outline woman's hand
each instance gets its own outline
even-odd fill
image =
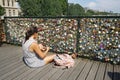
[[[39,48],[42,50],[44,46],[41,44],[39,44]]]
[[[46,47],[41,44],[39,44],[40,50],[44,52],[45,51],[49,51],[50,47]]]
[[[47,49],[49,52],[50,47],[46,47],[46,51]]]

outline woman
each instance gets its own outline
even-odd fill
[[[26,36],[24,41],[23,42],[22,47],[24,54],[23,55],[23,59],[26,64],[30,67],[40,67],[44,65],[49,63],[49,62],[53,61],[53,60],[55,56],[55,54],[47,56],[48,50],[49,52],[49,47],[45,47],[42,45],[37,43],[38,31],[37,27],[30,27],[30,29],[26,32]]]

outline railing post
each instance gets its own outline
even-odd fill
[[[7,23],[8,23],[7,20],[9,18],[4,18],[4,23],[5,35],[5,39],[6,43],[10,43],[9,38],[10,36],[8,32],[6,31],[8,30]]]
[[[77,28],[76,41],[76,53],[80,52],[79,51],[79,45],[80,33],[79,34],[80,26],[80,18],[77,18],[78,23],[77,24]]]

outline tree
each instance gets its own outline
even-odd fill
[[[68,15],[75,16],[80,16],[85,14],[85,11],[83,7],[78,4],[72,4],[74,3],[70,4],[69,3],[68,10]]]
[[[60,0],[61,5],[62,9],[62,11],[63,15],[67,15],[68,5],[68,0]]]
[[[88,9],[85,15],[89,16],[96,15],[95,12],[95,11],[89,9],[89,11]]]
[[[44,2],[44,7],[42,9],[44,10],[42,10],[44,14],[42,15],[45,16],[60,16],[62,13],[62,6],[60,2],[60,0],[43,0],[47,2]]]
[[[44,0],[18,0],[19,3],[22,11],[23,12],[23,16],[42,16],[42,1]]]
[[[57,16],[66,15],[73,16],[90,15],[88,16],[95,15],[105,15],[109,13],[103,12],[98,12],[90,9],[85,12],[85,10],[81,5],[77,4],[69,3],[69,5],[67,1],[69,0],[18,0],[19,3],[22,11],[23,12],[23,16]]]
[[[4,15],[5,13],[5,9],[4,8],[0,6],[0,16]]]
[[[87,11],[85,15],[89,16],[96,15],[107,15],[111,13],[105,12],[95,11],[90,9],[88,10]]]
[[[67,4],[66,0],[18,0],[19,3],[24,16],[59,16],[66,13],[65,10],[66,12],[65,8],[66,10]]]
[[[97,12],[97,15],[109,15],[111,13],[107,12]]]

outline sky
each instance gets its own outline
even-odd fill
[[[109,12],[112,11],[114,13],[120,13],[120,0],[68,0],[69,3],[75,3],[76,5],[76,3],[81,5],[82,7],[86,7],[91,9],[101,11],[105,11]]]

